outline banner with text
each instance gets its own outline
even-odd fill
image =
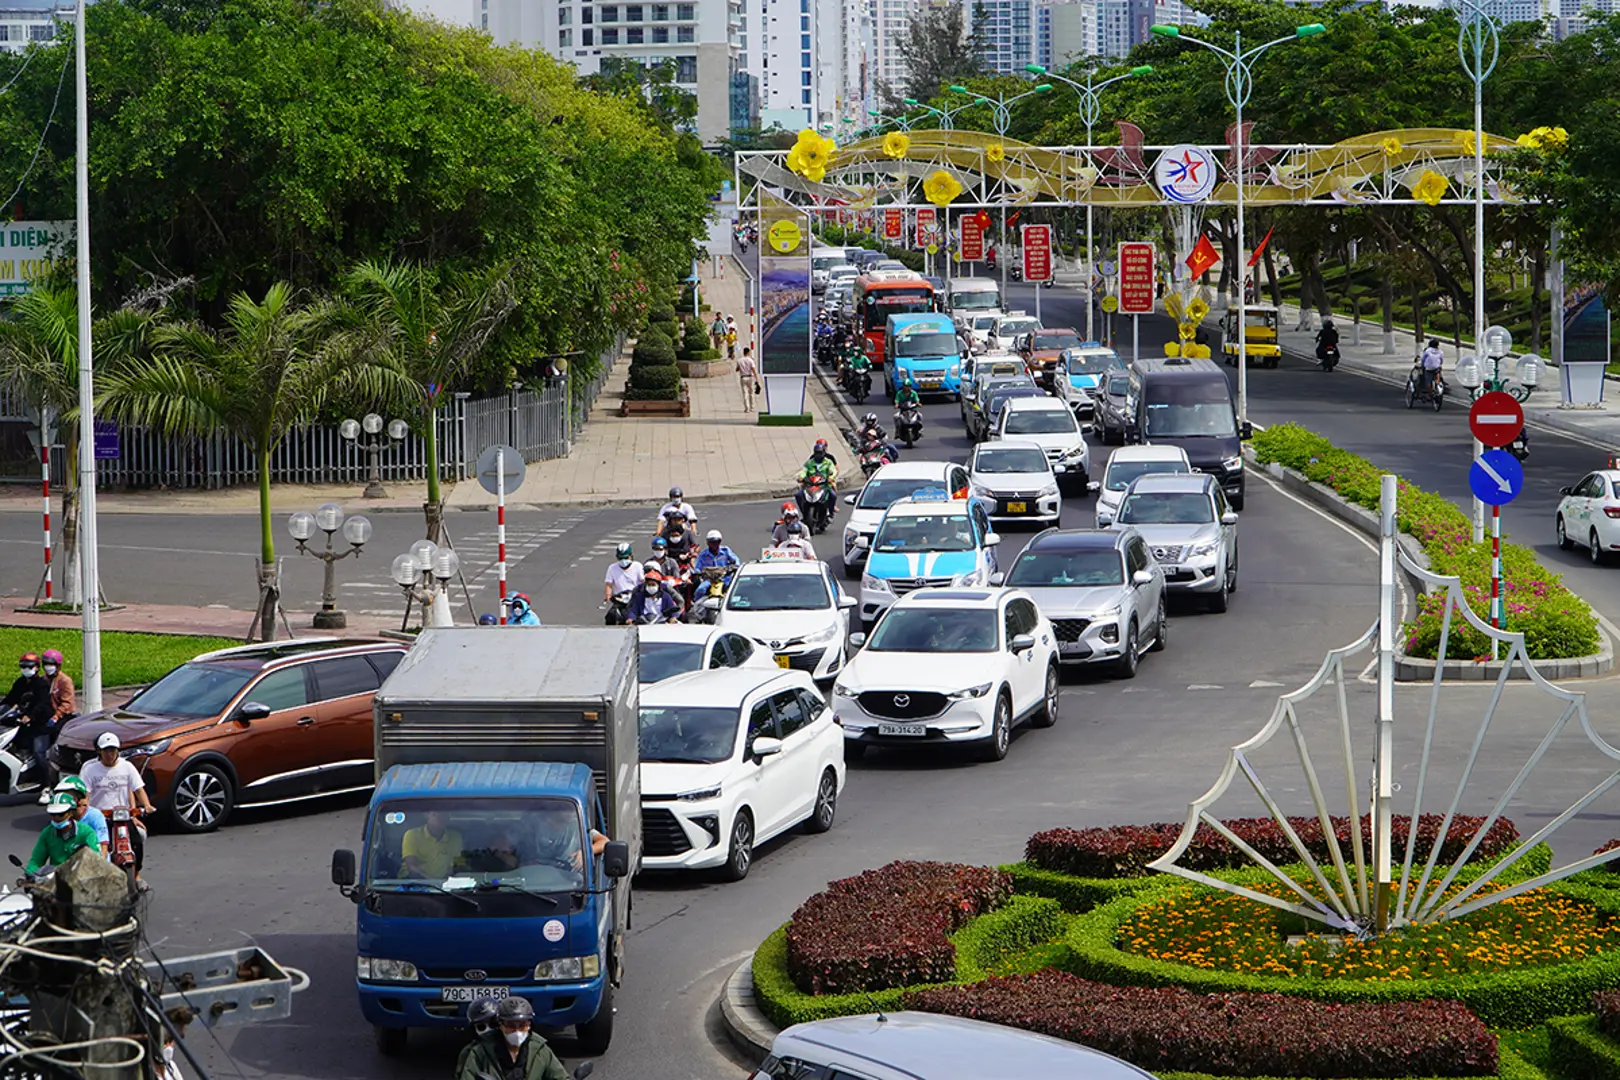
[[[1052,277],[1052,226],[1043,224],[1021,226],[1021,233],[1024,280],[1032,282],[1044,282]]]
[[[976,214],[964,214],[959,218],[961,231],[960,260],[965,261],[982,261],[985,256],[983,223]]]
[[[58,261],[70,257],[74,234],[74,223],[70,221],[17,221],[0,225],[0,296],[13,296],[28,293],[33,282],[49,275]]]
[[[916,219],[916,247],[923,248],[938,242],[936,232],[937,211],[930,207],[920,207],[915,211]]]
[[[1118,267],[1119,280],[1118,307],[1119,313],[1132,315],[1151,314],[1155,308],[1155,245],[1150,242],[1123,242],[1119,244]]]
[[[888,208],[884,210],[883,235],[886,241],[901,241],[904,234],[904,210],[899,208]]]

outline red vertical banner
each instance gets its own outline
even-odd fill
[[[1052,277],[1052,234],[1050,225],[1026,225],[1021,227],[1022,265],[1024,281],[1043,282]]]
[[[1151,314],[1155,308],[1155,245],[1149,242],[1124,242],[1119,245],[1118,268],[1119,278],[1118,309],[1121,314]]]
[[[920,207],[915,211],[916,219],[916,243],[918,248],[926,248],[933,240],[933,231],[936,222],[937,212],[933,207]]]
[[[963,262],[982,261],[985,256],[983,223],[977,215],[965,214],[959,219],[961,232],[960,257]]]
[[[897,241],[903,239],[904,229],[904,211],[899,208],[886,208],[884,212],[883,235],[886,240]]]

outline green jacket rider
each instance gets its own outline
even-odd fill
[[[920,406],[920,396],[912,379],[908,374],[895,394],[895,405],[897,409],[907,406]]]

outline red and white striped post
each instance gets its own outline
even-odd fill
[[[1492,550],[1491,617],[1491,625],[1499,630],[1503,622],[1503,600],[1501,580],[1502,574],[1500,536],[1500,505],[1493,505],[1491,509],[1492,515],[1491,528]],[[1493,657],[1495,652],[1495,645],[1493,641]]]
[[[50,461],[49,438],[42,436],[40,448],[42,475],[44,584],[44,597],[47,602],[52,601],[52,544],[50,490]]]
[[[507,601],[507,565],[506,558],[504,456],[502,452],[497,452],[496,466],[497,482],[497,558],[499,601],[500,607],[499,624],[503,626],[507,623],[508,608]]]

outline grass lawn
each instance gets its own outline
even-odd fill
[[[102,637],[103,686],[110,687],[149,683],[176,666],[203,652],[242,644],[242,640],[207,636],[154,634],[104,631]],[[81,635],[80,630],[0,626],[0,658],[14,665],[17,657],[26,652],[40,653],[54,647],[64,654],[67,671],[77,685],[83,685]]]

